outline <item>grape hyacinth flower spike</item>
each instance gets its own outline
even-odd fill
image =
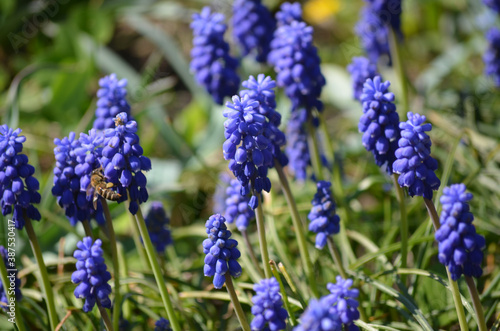
[[[250,208],[249,204],[250,200],[250,196],[248,195],[242,196],[240,192],[241,192],[241,186],[240,182],[236,179],[232,179],[229,185],[226,189],[226,193],[225,206],[226,204],[225,213],[226,221],[230,224],[235,223],[237,229],[241,232],[246,230],[251,220],[255,218],[255,214],[254,210]]]
[[[377,63],[380,57],[386,56],[388,60],[388,64],[391,65],[391,57],[389,47],[389,34],[388,27],[380,17],[374,10],[370,4],[366,4],[362,10],[360,19],[355,27],[355,33],[359,36],[362,46],[371,62]]]
[[[331,189],[331,182],[323,181],[319,181],[317,184],[317,191],[312,202],[312,208],[308,216],[310,221],[309,230],[317,234],[316,237],[316,248],[323,249],[327,242],[327,237],[340,231],[340,218],[336,213],[335,204]]]
[[[333,305],[337,307],[337,311],[341,321],[347,330],[358,330],[358,327],[353,324],[355,320],[359,319],[360,315],[359,310],[358,312],[359,303],[357,299],[359,295],[359,290],[355,288],[350,290],[353,284],[353,279],[344,279],[340,276],[336,276],[336,283],[328,283],[327,288],[330,292],[329,298],[333,301]]]
[[[169,320],[166,319],[162,317],[161,316],[159,320],[155,322],[155,326],[154,331],[172,331]]]
[[[104,170],[104,174],[108,183],[113,183],[115,191],[122,196],[116,201],[121,202],[127,200],[128,194],[130,194],[130,201],[129,210],[134,216],[137,212],[140,204],[147,201],[148,197],[146,186],[147,181],[143,171],[147,171],[151,170],[151,161],[144,155],[137,133],[137,122],[128,120],[127,113],[121,113],[116,116],[115,120],[116,128],[106,129],[104,133],[105,137],[100,162]]]
[[[2,213],[5,216],[12,214],[12,219],[14,222],[16,229],[23,230],[25,223],[25,215],[32,220],[40,220],[41,216],[38,210],[33,204],[39,204],[41,197],[38,192],[39,188],[39,182],[34,176],[35,168],[29,164],[27,155],[21,153],[23,148],[23,144],[26,140],[25,136],[20,135],[21,129],[14,130],[3,124],[0,128],[0,198]]]
[[[482,274],[481,264],[483,259],[483,250],[485,247],[485,238],[477,233],[474,225],[472,224],[474,217],[470,210],[469,201],[473,198],[472,194],[466,192],[466,186],[463,184],[456,184],[444,188],[440,201],[442,205],[442,211],[440,217],[440,228],[435,232],[435,237],[439,244],[439,261],[449,269],[452,279],[456,281],[463,275],[479,278]]]
[[[204,255],[206,253],[204,271],[204,275],[209,277],[214,276],[213,281],[214,287],[217,289],[221,289],[225,282],[225,274],[229,272],[230,275],[235,278],[241,276],[242,269],[237,260],[241,255],[237,247],[238,243],[235,239],[230,239],[231,233],[227,228],[224,217],[219,214],[214,214],[206,221],[206,232],[209,238],[204,240],[203,245]]]
[[[483,0],[482,2],[491,9],[497,13],[500,14],[500,1],[496,0]]]
[[[158,253],[164,253],[166,246],[171,245],[173,242],[171,234],[169,227],[170,220],[167,215],[162,203],[158,201],[153,201],[151,205],[150,209],[145,219],[145,221],[150,237],[152,243],[155,247]]]
[[[408,192],[411,197],[418,195],[430,200],[433,198],[433,190],[437,190],[440,185],[440,181],[434,172],[438,167],[438,162],[430,155],[431,141],[427,133],[432,129],[431,123],[425,123],[426,117],[417,113],[407,112],[408,121],[399,123],[401,131],[401,137],[398,143],[398,148],[395,153],[397,159],[393,165],[393,172],[400,174],[398,182],[401,187],[408,187]]]
[[[265,62],[270,49],[270,44],[273,33],[276,27],[276,23],[269,10],[262,4],[261,0],[235,0],[233,6],[233,15],[232,19],[233,25],[233,33],[236,40],[239,44],[242,50],[242,55],[245,56],[253,52],[256,56],[257,62]]]
[[[358,126],[359,131],[363,133],[362,140],[363,146],[374,155],[376,164],[380,167],[386,165],[386,171],[390,176],[393,172],[393,163],[396,159],[395,152],[398,147],[398,141],[400,137],[399,122],[399,117],[394,104],[394,93],[387,91],[390,84],[389,80],[383,83],[379,75],[372,79],[368,78],[364,85],[361,99],[363,106],[363,114],[360,119]]]
[[[485,71],[486,75],[491,76],[496,86],[500,88],[500,31],[497,27],[492,27],[486,34],[486,38],[488,42],[488,47],[486,51],[483,56],[483,60],[485,64]]]
[[[98,238],[94,243],[91,237],[86,237],[77,243],[78,249],[74,251],[74,256],[77,260],[76,265],[77,270],[71,275],[71,281],[75,284],[79,284],[74,291],[75,297],[85,299],[82,311],[87,312],[91,311],[98,299],[100,305],[105,308],[111,308],[111,301],[109,298],[111,291],[111,287],[107,282],[112,278],[103,259],[102,241]]]
[[[102,130],[115,127],[114,118],[120,113],[124,112],[132,119],[130,116],[130,106],[126,100],[127,90],[126,91],[127,81],[125,78],[118,80],[116,74],[113,73],[108,76],[103,77],[99,81],[100,88],[97,93],[98,100],[97,103],[97,108],[95,112],[96,118],[93,124],[93,128],[100,130]]]
[[[257,196],[263,190],[269,192],[271,188],[271,182],[267,176],[268,168],[273,167],[273,156],[272,152],[273,148],[271,141],[264,134],[267,123],[265,116],[259,113],[259,102],[245,94],[241,99],[236,94],[232,99],[232,103],[228,102],[223,113],[224,117],[229,118],[224,122],[226,140],[223,145],[223,150],[224,158],[229,161],[229,168],[241,184],[241,195],[246,195],[250,193],[252,196],[249,202],[250,208],[256,209],[259,203]]]
[[[368,58],[364,57],[353,57],[351,63],[347,67],[348,72],[351,74],[351,78],[353,86],[353,96],[355,100],[361,101],[360,99],[363,92],[363,87],[367,79],[370,78],[372,79],[376,76],[380,76],[377,72],[377,68],[376,64],[372,63]]]
[[[291,22],[295,21],[302,22],[302,8],[300,2],[291,3],[285,2],[280,6],[280,10],[276,14],[276,18],[278,27],[283,25],[287,25],[291,24]]]
[[[254,285],[254,291],[257,293],[252,298],[253,305],[251,310],[254,317],[251,323],[251,330],[284,330],[286,327],[286,320],[288,317],[288,312],[283,307],[283,301],[280,292],[280,287],[278,281],[273,277],[269,279],[262,279],[259,283]]]
[[[192,21],[190,26],[193,31],[193,47],[191,51],[191,58],[190,69],[194,73],[197,83],[205,88],[212,97],[216,103],[222,105],[224,97],[236,94],[239,86],[240,80],[236,72],[238,61],[229,55],[229,45],[224,41],[223,36],[227,28],[224,22],[224,15],[220,13],[212,13],[209,7],[204,7],[201,12],[193,14]]]

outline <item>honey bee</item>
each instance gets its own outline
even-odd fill
[[[97,209],[97,202],[100,196],[106,199],[113,201],[117,201],[122,195],[110,189],[115,185],[112,183],[106,182],[103,172],[102,166],[100,168],[92,170],[91,177],[89,188],[88,186],[87,191],[87,195],[89,195],[90,188],[94,188],[93,203],[94,209]]]

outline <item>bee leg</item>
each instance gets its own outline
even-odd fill
[[[106,188],[110,188],[114,187],[114,184],[110,182],[107,182],[106,184]]]
[[[95,210],[97,210],[97,202],[99,198],[99,194],[98,196],[97,192],[94,193],[93,201],[93,205]]]

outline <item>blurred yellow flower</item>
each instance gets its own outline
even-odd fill
[[[313,24],[318,24],[323,22],[328,19],[340,10],[340,0],[309,0],[304,6],[304,19]]]

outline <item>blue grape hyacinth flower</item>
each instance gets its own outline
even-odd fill
[[[39,221],[41,216],[38,210],[33,204],[40,204],[41,196],[39,193],[39,182],[34,176],[35,168],[27,162],[29,162],[27,155],[21,153],[23,148],[23,144],[26,140],[25,136],[20,135],[22,129],[13,130],[5,124],[0,127],[0,202],[2,210],[2,214],[6,216],[12,213],[12,219],[14,222],[16,229],[22,230],[25,224],[25,217]]]
[[[281,124],[281,114],[276,109],[275,91],[276,83],[271,77],[263,74],[258,74],[257,79],[253,76],[250,76],[248,80],[242,82],[242,86],[246,88],[240,91],[240,97],[247,95],[255,100],[259,102],[259,113],[265,116],[268,120],[267,124],[264,130],[265,137],[269,139],[272,145],[272,153],[274,158],[283,166],[287,165],[288,159],[281,149],[282,147],[286,145],[286,136],[279,128]]]
[[[78,221],[90,221],[93,217],[100,225],[105,222],[101,206],[99,206],[97,211],[94,210],[91,197],[87,197],[86,189],[81,189],[81,176],[85,174],[81,170],[81,164],[79,163],[76,151],[81,149],[81,141],[77,139],[75,133],[71,132],[68,137],[61,139],[54,139],[55,148],[54,153],[56,161],[56,165],[53,171],[54,175],[52,194],[57,197],[57,201],[61,208],[65,209],[65,214],[72,226],[76,225]]]
[[[270,140],[265,137],[265,131],[267,124],[265,116],[259,113],[259,102],[245,94],[241,99],[236,94],[232,99],[232,103],[228,102],[222,115],[228,119],[224,122],[226,140],[223,145],[223,152],[225,160],[230,160],[229,164],[229,168],[241,184],[241,195],[252,194],[249,204],[252,209],[257,208],[259,202],[257,196],[263,190],[269,192],[271,188],[271,182],[267,176],[268,168],[273,167],[273,146]]]
[[[277,25],[279,26],[292,24],[290,23],[294,21],[302,22],[302,8],[300,2],[291,3],[285,2],[280,6],[280,10],[276,14]]]
[[[262,4],[261,0],[235,0],[233,6],[233,15],[232,20],[233,24],[233,34],[236,40],[242,49],[242,55],[245,56],[253,52],[256,56],[257,62],[265,62],[270,49],[270,44],[273,33],[276,27],[276,22],[267,8]]]
[[[483,0],[482,2],[491,9],[500,14],[500,1],[498,0]]]
[[[398,143],[398,148],[395,153],[397,159],[393,164],[393,172],[400,174],[398,182],[401,187],[408,187],[408,192],[411,197],[418,195],[430,200],[433,195],[433,190],[437,190],[440,185],[440,181],[434,172],[438,167],[438,163],[430,154],[430,150],[432,143],[427,133],[432,129],[431,123],[425,123],[426,117],[416,113],[408,112],[408,121],[399,123],[401,131],[401,137]]]
[[[280,292],[280,287],[278,282],[274,277],[267,279],[263,279],[258,283],[254,285],[254,291],[257,293],[252,298],[253,305],[251,310],[254,317],[251,323],[251,330],[284,330],[286,327],[286,320],[288,317],[288,312],[283,307],[283,301]]]
[[[486,38],[488,42],[488,47],[486,51],[483,56],[483,60],[485,64],[485,74],[491,77],[497,87],[500,87],[500,31],[497,27],[492,27],[486,34]]]
[[[101,306],[107,308],[111,308],[111,301],[109,298],[111,291],[111,287],[107,282],[112,278],[107,269],[103,256],[103,251],[101,247],[102,241],[98,238],[94,243],[91,237],[86,237],[77,243],[78,248],[73,255],[77,260],[76,265],[77,270],[71,275],[71,280],[74,284],[78,284],[74,291],[75,298],[86,299],[83,308],[84,313],[92,310],[98,300]]]
[[[152,244],[154,245],[158,253],[164,253],[166,246],[171,245],[173,242],[170,230],[169,228],[170,220],[167,215],[162,203],[158,201],[152,201],[150,209],[145,218],[145,223],[149,233]]]
[[[122,202],[127,200],[128,194],[130,194],[130,201],[129,210],[134,216],[137,212],[140,204],[147,201],[148,197],[146,186],[147,181],[143,171],[147,171],[151,170],[151,161],[144,155],[137,133],[137,125],[136,121],[129,121],[126,113],[121,113],[116,116],[115,120],[116,128],[105,129],[104,136],[105,135],[100,163],[104,170],[104,174],[108,182],[114,184],[113,188],[122,196],[117,202]]]
[[[452,279],[456,281],[463,275],[479,278],[482,274],[481,264],[483,259],[483,251],[485,247],[485,238],[477,233],[474,225],[472,224],[474,217],[470,210],[469,201],[473,198],[472,194],[466,192],[466,186],[463,184],[455,184],[443,189],[443,195],[439,198],[442,205],[442,211],[440,217],[440,228],[435,232],[435,237],[439,244],[439,261],[449,269]]]
[[[12,300],[10,303],[8,300],[6,291],[10,292],[11,298],[15,298],[14,304],[18,301],[22,299],[21,286],[21,281],[18,277],[18,271],[15,264],[9,258],[8,250],[4,246],[0,246],[0,253],[2,260],[0,262],[5,264],[6,269],[9,269],[8,275],[8,279],[10,283],[6,286],[0,281],[0,301],[2,304],[1,306],[4,311],[9,311],[12,306]],[[12,282],[14,286],[13,292],[12,292]]]
[[[166,319],[162,317],[161,316],[159,320],[155,322],[155,327],[154,331],[172,331],[169,320]]]
[[[393,163],[396,159],[395,152],[398,147],[398,141],[400,137],[399,122],[399,117],[394,104],[394,93],[387,91],[390,85],[390,81],[382,82],[380,76],[377,76],[372,79],[368,78],[365,82],[361,99],[363,106],[363,114],[360,119],[358,126],[359,131],[363,133],[362,140],[363,146],[374,155],[376,163],[379,167],[386,166],[386,171],[390,176],[393,172]]]
[[[401,22],[402,4],[402,0],[367,0],[368,4],[373,12],[378,16],[380,20],[393,29],[397,35],[401,35]]]
[[[224,15],[220,13],[212,13],[210,7],[204,7],[201,12],[193,14],[192,21],[190,26],[193,31],[193,47],[191,51],[191,58],[190,69],[194,73],[197,83],[205,88],[212,97],[215,102],[222,105],[224,97],[233,95],[237,93],[240,82],[239,76],[235,73],[239,63],[236,59],[230,56],[228,43],[224,41],[223,36],[227,28],[224,22]]]
[[[120,113],[125,112],[130,118],[130,106],[126,99],[127,92],[126,88],[127,84],[127,80],[125,79],[118,80],[116,74],[113,73],[108,76],[103,77],[99,81],[100,88],[97,93],[98,100],[97,103],[97,108],[95,112],[96,118],[93,124],[93,128],[100,130],[102,130],[115,127],[114,118]]]
[[[320,65],[321,61],[316,48],[313,44],[313,28],[303,22],[293,21],[289,24],[280,26],[275,31],[268,59],[269,64],[274,67],[274,69],[277,74],[276,81],[278,86],[284,89],[285,93],[292,103],[292,111],[303,108],[310,112],[314,109],[320,111],[323,109],[323,105],[319,98],[326,81],[321,72]]]
[[[213,280],[213,284],[216,289],[221,289],[225,282],[225,275],[228,271],[232,277],[236,278],[242,275],[242,269],[237,260],[241,255],[237,247],[238,243],[235,239],[230,239],[231,233],[227,228],[224,217],[219,214],[215,214],[208,219],[205,225],[208,238],[203,241],[203,250],[206,255],[204,262],[204,275],[209,277],[214,276]]]
[[[331,188],[331,182],[325,181],[317,181],[317,191],[312,202],[312,207],[308,217],[310,221],[309,230],[317,234],[316,239],[315,247],[319,249],[323,249],[327,242],[328,236],[338,233],[340,230],[340,219],[336,212],[335,204]]]
[[[370,78],[372,79],[376,76],[380,76],[377,72],[377,68],[376,64],[372,63],[368,58],[364,57],[353,57],[351,63],[347,67],[348,72],[351,74],[351,78],[353,86],[353,96],[355,100],[361,101],[360,99],[363,92],[363,87],[367,79]]]
[[[391,59],[389,47],[389,35],[388,26],[373,9],[368,3],[362,10],[360,19],[355,27],[355,33],[359,36],[361,43],[371,62],[377,63],[380,57],[385,56],[387,57],[389,66],[391,63]]]
[[[345,280],[338,276],[336,284],[329,283],[327,287],[330,290],[331,294],[322,297],[318,300],[313,298],[310,302],[308,306],[300,318],[300,325],[294,328],[294,331],[341,331],[345,330],[352,331],[359,331],[359,327],[354,324],[355,320],[359,319],[359,312],[357,308],[359,304],[356,298],[358,297],[359,291],[355,289],[349,289],[352,285],[352,279]]]
[[[286,153],[288,157],[290,167],[294,175],[295,179],[302,182],[307,179],[307,167],[311,165],[311,161],[308,143],[307,139],[308,137],[304,124],[307,120],[307,112],[304,108],[299,110],[293,111],[289,120],[286,131],[287,138]]]
[[[236,179],[232,179],[226,189],[225,210],[225,216],[227,223],[231,224],[234,223],[240,232],[246,231],[247,228],[251,220],[255,218],[255,214],[254,210],[250,208],[249,204],[250,200],[250,196],[248,195],[242,196],[240,192],[241,192],[241,186],[240,182]]]

